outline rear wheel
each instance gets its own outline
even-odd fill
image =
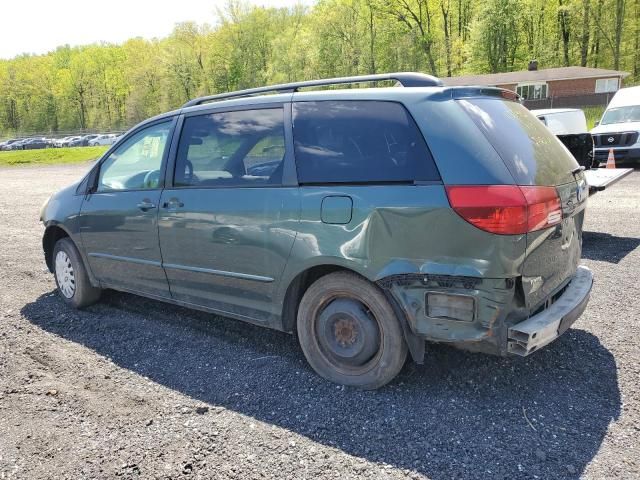
[[[391,306],[380,289],[361,277],[349,272],[337,272],[322,277],[310,286],[303,297],[298,310],[297,323],[298,335],[302,349],[309,363],[316,372],[326,379],[336,383],[366,389],[379,388],[393,379],[403,366],[407,355],[407,349],[401,326]]]
[[[83,308],[97,302],[101,294],[101,290],[92,286],[80,255],[72,241],[68,238],[61,238],[56,244],[54,248],[53,255],[54,275],[59,294],[65,302],[78,309]]]

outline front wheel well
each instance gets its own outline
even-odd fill
[[[42,244],[45,257],[46,264],[49,270],[49,271],[53,273],[53,251],[56,243],[61,239],[69,236],[65,230],[58,226],[53,225],[48,227],[47,227],[43,236]]]

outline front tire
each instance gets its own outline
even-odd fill
[[[77,309],[81,309],[97,302],[100,297],[101,289],[93,287],[90,282],[88,275],[78,251],[72,241],[68,238],[62,238],[55,244],[53,255],[54,275],[59,294],[66,303]]]
[[[297,328],[300,345],[309,364],[322,377],[335,383],[365,389],[376,389],[391,381],[400,371],[407,357],[407,347],[400,324],[392,307],[380,289],[362,277],[349,272],[336,272],[322,277],[311,285],[301,300],[297,317]]]

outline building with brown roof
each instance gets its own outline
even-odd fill
[[[528,70],[511,72],[479,75],[470,75],[446,78],[441,78],[445,85],[452,86],[478,85],[499,87],[515,91],[524,99],[526,103],[534,104],[539,108],[551,106],[581,106],[606,104],[611,96],[622,86],[623,80],[629,73],[620,71],[596,68],[580,67],[565,67],[542,69],[537,70],[537,62],[531,61]]]

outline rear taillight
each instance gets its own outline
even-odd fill
[[[462,218],[480,229],[497,234],[521,234],[542,229],[559,223],[562,218],[561,202],[555,187],[534,186],[491,185],[489,186],[450,186],[446,187],[447,192],[451,206]]]
[[[558,224],[562,219],[562,208],[560,198],[557,191],[554,187],[530,186],[521,186],[520,188],[524,194],[528,207],[528,231],[534,231],[546,228],[550,226]]]

